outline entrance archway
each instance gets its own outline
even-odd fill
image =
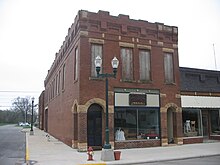
[[[45,123],[44,127],[45,125],[44,130],[46,132],[48,132],[48,109],[45,109]]]
[[[168,144],[170,144],[174,143],[174,110],[172,108],[168,108],[167,113],[167,130]]]
[[[92,146],[95,149],[101,149],[102,147],[102,112],[103,110],[101,106],[97,104],[92,104],[89,108],[87,114],[87,142],[88,146]]]
[[[73,140],[74,144],[72,144],[74,148],[77,148],[78,136],[78,126],[79,128],[78,121],[78,116],[77,109],[77,105],[74,105],[73,116]]]

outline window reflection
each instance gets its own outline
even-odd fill
[[[197,109],[183,109],[182,115],[183,123],[183,132],[185,137],[200,136],[202,135],[201,122],[201,110]]]
[[[220,115],[219,117],[220,113],[219,115],[219,110],[212,110],[214,111],[210,111],[211,125],[211,134],[214,135],[220,135]]]
[[[154,139],[158,139],[159,137],[159,109],[157,108],[115,108],[115,139],[116,141],[121,140],[129,140]],[[119,138],[120,132],[121,134],[120,130],[123,131],[124,137],[125,138]]]

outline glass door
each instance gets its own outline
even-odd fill
[[[202,120],[203,132],[203,136],[204,138],[208,138],[208,113],[203,113],[202,116]]]

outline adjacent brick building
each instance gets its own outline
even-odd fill
[[[105,80],[96,76],[94,61],[98,54],[103,60],[103,64],[101,70],[102,73],[112,73],[111,60],[115,57],[120,60],[116,78],[109,79],[109,89],[108,93],[109,103],[109,120],[110,142],[114,148],[122,148],[145,147],[167,145],[170,143],[179,144],[183,144],[183,131],[180,86],[180,74],[178,56],[178,28],[174,26],[168,26],[161,23],[152,23],[142,20],[131,20],[128,15],[111,16],[107,11],[100,11],[96,13],[81,10],[76,17],[74,22],[70,28],[63,44],[58,52],[45,80],[45,90],[40,97],[41,113],[40,119],[42,123],[40,127],[67,144],[80,150],[85,150],[89,145],[98,148],[104,144],[105,136]],[[123,130],[124,138],[120,138],[120,136]]]
[[[183,140],[184,144],[195,143],[206,141],[210,139],[220,140],[220,72],[218,71],[200,69],[190,68],[186,68],[180,67],[181,79],[181,99],[182,105],[183,127]],[[187,128],[187,121],[190,122],[189,128]]]

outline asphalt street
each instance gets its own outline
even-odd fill
[[[25,133],[21,132],[22,128],[14,125],[7,125],[3,126],[0,126],[0,165],[18,165],[25,161]]]
[[[150,163],[136,164],[139,165],[220,165],[220,155],[216,156],[213,156],[203,157],[187,159],[179,160],[165,161]]]

